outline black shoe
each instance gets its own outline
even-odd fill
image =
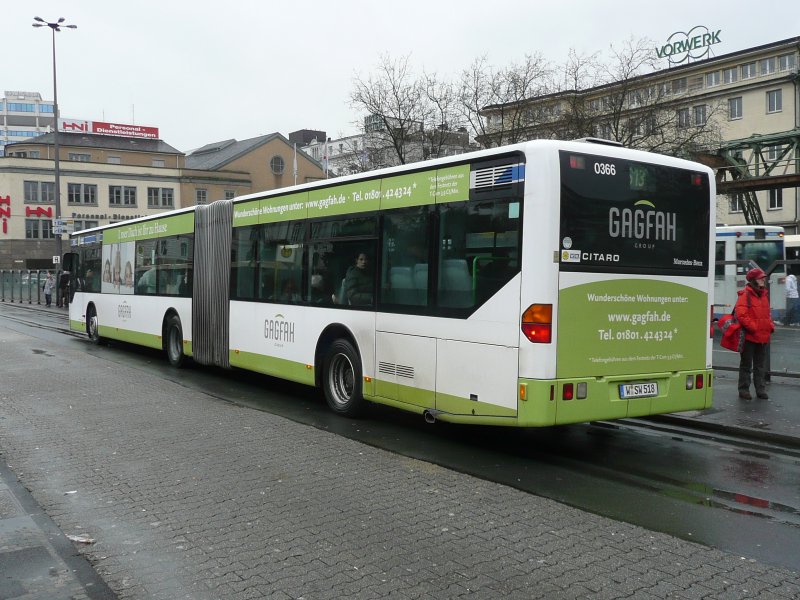
[[[748,400],[752,400],[752,397],[749,391],[739,391],[739,398],[741,399]]]
[[[765,399],[763,400],[769,399],[769,397],[767,393],[765,392],[758,392],[757,395],[758,399]]]

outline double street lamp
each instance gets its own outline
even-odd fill
[[[62,27],[76,30],[77,26],[72,24],[64,25],[65,18],[61,17],[55,22],[48,22],[36,15],[32,27],[49,27],[52,31],[52,54],[53,76],[53,94],[54,126],[53,130],[54,136],[54,166],[55,188],[55,222],[61,224],[60,179],[59,148],[58,133],[59,135],[58,120],[59,116],[57,94],[56,46],[55,41],[55,33],[61,31]],[[56,256],[62,257],[62,244],[61,233],[54,235],[56,242]]]

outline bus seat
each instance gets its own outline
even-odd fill
[[[419,290],[427,290],[428,270],[428,263],[418,263],[414,265],[413,275],[414,283],[414,287]]]
[[[468,307],[473,305],[472,290],[472,279],[469,273],[467,263],[465,259],[445,259],[442,264],[442,268],[440,290],[440,302],[443,306],[458,307]]]
[[[343,278],[341,282],[340,288],[337,294],[334,294],[334,304],[344,305],[348,304],[346,297],[346,278]]]
[[[387,300],[404,304],[414,303],[416,295],[412,268],[408,266],[399,266],[390,268],[389,277],[390,288]]]

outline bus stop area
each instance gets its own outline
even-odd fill
[[[636,597],[641,598],[788,598],[800,596],[799,574],[565,506],[556,502],[368,446],[261,411],[244,410],[171,382],[142,380],[139,372],[124,365],[93,371],[81,366],[85,353],[69,349],[59,353],[59,392],[48,397],[35,375],[45,359],[38,353],[5,373],[0,396],[0,598],[51,599],[116,598],[113,588],[126,598],[494,598]],[[656,417],[656,421],[690,425],[715,432],[800,447],[800,379],[772,374],[768,400],[743,401],[738,398],[735,369],[715,371],[713,409]],[[32,344],[28,336],[0,327],[0,357],[7,365]],[[15,307],[58,314],[67,329],[67,311],[22,302]],[[787,344],[799,344],[800,329],[780,326]],[[133,439],[126,426],[150,427],[148,439]],[[714,359],[726,363],[736,356],[715,344]],[[107,463],[125,461],[130,476],[123,479]],[[7,390],[15,396],[42,400],[7,404]],[[47,451],[54,455],[45,469],[36,454]],[[101,402],[110,385],[116,390],[113,402]],[[214,456],[210,464],[196,465],[196,456]],[[192,493],[205,486],[215,491],[207,497]],[[219,493],[227,494],[225,503],[212,499]],[[16,480],[24,471],[27,490]]]

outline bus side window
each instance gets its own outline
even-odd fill
[[[382,278],[380,289],[380,303],[391,304],[411,306],[424,306],[428,305],[427,280],[427,267],[429,243],[429,208],[424,206],[389,211],[383,217],[383,246],[381,250]]]
[[[715,279],[725,279],[725,264],[718,264],[725,261],[725,241],[717,241],[715,247],[715,260],[717,263],[715,266]]]

